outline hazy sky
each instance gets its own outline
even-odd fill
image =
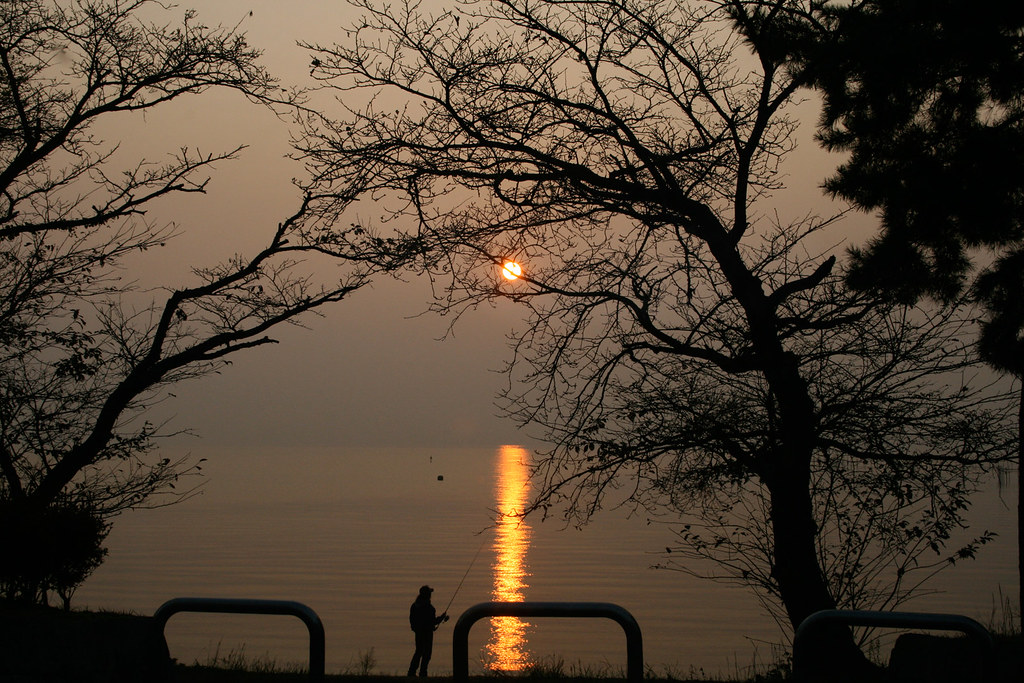
[[[511,305],[482,311],[466,319],[446,342],[440,342],[449,322],[435,315],[415,317],[424,311],[430,292],[425,281],[382,281],[325,310],[327,317],[306,319],[311,329],[280,329],[272,334],[283,343],[237,354],[225,372],[177,387],[171,409],[176,427],[193,427],[203,441],[182,443],[180,447],[230,445],[493,445],[523,441],[513,424],[497,418],[493,399],[503,379],[497,370],[506,354],[505,336],[520,313]],[[303,172],[300,165],[284,158],[288,148],[288,125],[233,93],[209,93],[180,99],[141,116],[108,120],[100,132],[110,140],[121,139],[125,163],[141,153],[152,161],[183,146],[213,153],[248,144],[238,160],[217,165],[206,195],[178,196],[153,208],[147,216],[156,222],[176,221],[182,234],[159,253],[149,252],[130,264],[126,275],[149,287],[190,285],[189,265],[211,265],[240,251],[251,253],[297,205],[299,195],[289,180]],[[341,0],[263,1],[209,0],[182,3],[172,14],[179,20],[187,6],[195,7],[203,24],[241,25],[253,45],[265,51],[265,61],[284,84],[301,83],[308,74],[309,55],[294,44],[298,39],[331,43],[354,11]]]
[[[278,331],[282,344],[238,354],[223,374],[178,387],[172,409],[177,427],[193,427],[203,438],[202,445],[380,445],[485,446],[526,441],[511,422],[497,418],[494,397],[505,379],[497,371],[508,354],[506,338],[521,312],[510,303],[464,317],[449,340],[438,342],[449,322],[434,315],[413,318],[424,310],[429,293],[425,282],[380,281],[373,290],[357,292],[351,299],[328,309],[326,319],[309,319],[311,329]],[[249,144],[239,160],[219,165],[206,194],[173,199],[150,212],[150,219],[177,221],[183,234],[157,256],[148,255],[141,269],[130,273],[147,284],[181,286],[189,283],[187,265],[207,265],[260,244],[295,205],[298,195],[288,181],[303,169],[283,156],[288,153],[288,125],[228,92],[185,98],[140,117],[116,121],[106,134],[123,138],[125,153],[145,152],[152,160],[183,145],[211,152]],[[297,40],[328,44],[345,37],[340,27],[356,16],[344,0],[304,0],[286,3],[275,0],[192,0],[173,10],[179,19],[185,7],[194,6],[205,24],[241,25],[253,45],[265,51],[265,61],[284,84],[305,84],[311,57],[295,45]],[[803,215],[823,201],[816,187],[830,163],[814,145],[808,128],[801,132],[802,146],[790,167],[791,192],[778,196],[777,205],[783,213]]]

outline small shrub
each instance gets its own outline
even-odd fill
[[[111,527],[94,511],[80,504],[64,504],[40,506],[21,501],[3,500],[0,504],[0,597],[6,600],[44,605],[49,604],[48,594],[52,592],[59,596],[65,609],[69,609],[72,594],[103,561],[107,552],[102,545]]]

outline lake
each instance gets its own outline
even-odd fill
[[[565,529],[559,520],[496,518],[494,511],[518,511],[530,496],[525,447],[507,445],[493,448],[433,449],[326,449],[298,452],[268,449],[264,452],[192,451],[195,457],[207,457],[204,494],[168,508],[132,512],[117,520],[108,540],[109,558],[74,596],[75,608],[112,609],[148,614],[173,597],[216,597],[296,600],[318,612],[327,631],[327,672],[356,668],[371,654],[376,673],[404,674],[414,647],[407,612],[421,585],[430,584],[438,613],[447,607],[452,619],[436,632],[431,674],[451,673],[451,631],[458,614],[473,604],[491,600],[616,602],[634,614],[643,632],[645,661],[656,673],[733,675],[770,664],[780,633],[746,590],[699,580],[677,572],[651,569],[673,537],[669,528],[620,511],[603,511],[584,529]],[[530,662],[558,662],[600,672],[625,671],[625,640],[620,627],[607,620],[507,619],[477,622],[470,634],[470,673],[493,667],[514,670]],[[986,624],[1001,621],[1000,595],[1016,599],[1015,488],[997,489],[993,483],[977,501],[972,516],[976,531],[987,528],[1001,534],[994,545],[983,549],[978,560],[953,567],[934,584],[941,592],[905,606],[907,610],[962,613]],[[165,631],[172,656],[185,664],[243,652],[247,657],[306,663],[308,652],[307,629],[294,617],[179,614],[171,618]]]

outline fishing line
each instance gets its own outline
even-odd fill
[[[480,554],[487,542],[488,539],[485,535],[485,537],[480,545],[462,578],[456,588],[448,604],[443,611],[443,613],[447,613],[447,612],[461,588],[464,582]]]

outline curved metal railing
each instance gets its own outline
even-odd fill
[[[643,677],[643,657],[642,634],[638,623],[628,611],[616,604],[596,602],[484,602],[472,606],[465,610],[459,618],[453,632],[453,677],[455,681],[468,681],[468,634],[473,624],[483,618],[499,616],[528,617],[590,618],[608,618],[617,622],[625,631],[627,648],[627,682],[640,683]]]
[[[311,681],[323,681],[325,674],[325,634],[323,624],[315,611],[302,603],[291,601],[255,599],[203,598],[186,597],[171,599],[159,607],[153,615],[162,634],[169,618],[179,612],[225,613],[244,614],[288,615],[300,618],[308,629],[310,638],[309,651],[309,672]]]

